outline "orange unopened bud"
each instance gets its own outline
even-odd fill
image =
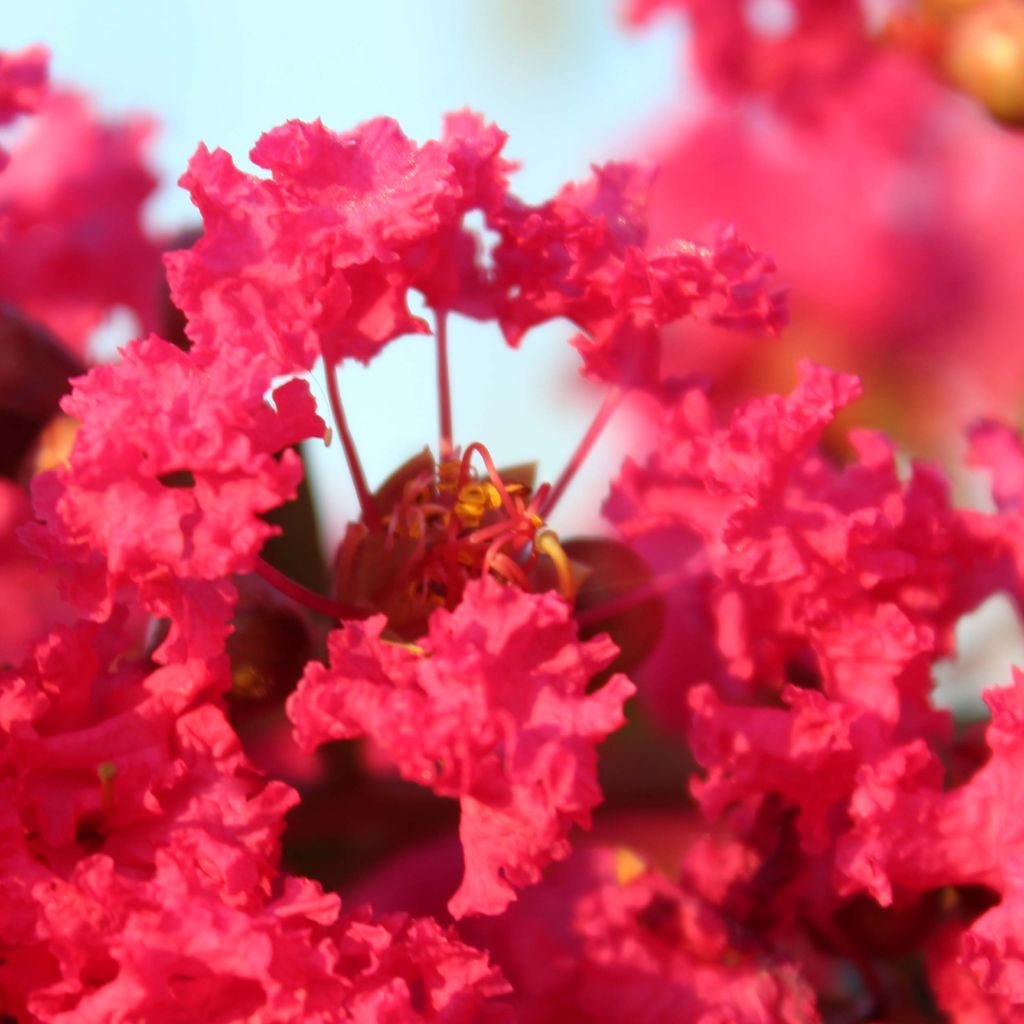
[[[968,11],[951,26],[944,53],[944,69],[949,78],[960,88],[977,99],[998,119],[1010,123],[1024,123],[1024,0],[991,0]]]
[[[920,8],[925,17],[939,21],[947,21],[957,19],[970,10],[983,4],[985,0],[921,0]]]
[[[78,420],[66,415],[58,415],[50,421],[41,432],[37,440],[32,466],[33,472],[41,472],[52,469],[66,462],[70,454],[80,424]]]
[[[114,789],[117,772],[115,763],[108,761],[97,765],[97,775],[101,789],[101,809],[104,814],[109,814],[113,812],[115,798]]]
[[[647,869],[647,865],[644,859],[635,851],[627,847],[619,847],[615,853],[615,865],[617,881],[621,885],[626,885],[642,875]]]

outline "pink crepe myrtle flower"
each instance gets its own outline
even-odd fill
[[[153,337],[130,345],[117,366],[98,367],[78,382],[62,407],[81,424],[67,463],[35,479],[36,512],[50,527],[31,530],[38,544],[73,573],[70,582],[81,606],[102,619],[109,615],[120,590],[131,587],[151,613],[170,620],[173,627],[165,643],[167,659],[175,647],[209,657],[222,650],[234,594],[231,573],[251,571],[264,541],[274,530],[258,516],[294,496],[302,468],[295,452],[277,453],[305,437],[322,436],[325,429],[305,382],[294,380],[274,390],[275,410],[262,397],[270,382],[244,363],[231,360],[241,354],[229,349],[215,362]]]
[[[783,320],[781,297],[764,285],[772,263],[727,235],[713,250],[684,246],[647,258],[642,252],[645,181],[634,169],[612,165],[597,169],[593,183],[568,187],[549,203],[532,208],[508,193],[507,174],[513,167],[499,154],[505,136],[473,113],[450,115],[442,141],[415,146],[391,120],[379,119],[341,136],[318,123],[291,122],[264,135],[251,152],[253,162],[272,171],[270,180],[239,172],[225,152],[199,149],[182,181],[204,216],[205,235],[192,249],[167,257],[172,295],[189,320],[188,335],[201,347],[230,335],[281,374],[308,369],[321,354],[331,367],[345,357],[368,361],[394,336],[429,329],[407,311],[406,296],[417,289],[439,316],[451,311],[499,321],[513,345],[528,326],[559,316],[568,317],[588,335],[579,347],[602,379],[632,383],[631,376],[647,381],[657,364],[655,327],[693,312],[776,330]],[[492,274],[479,265],[477,241],[462,224],[469,211],[480,210],[488,228],[498,233]],[[626,358],[616,350],[640,347]]]
[[[84,357],[92,333],[115,308],[130,310],[144,332],[155,328],[161,283],[160,244],[146,232],[141,221],[142,206],[158,184],[146,161],[146,148],[155,127],[150,119],[137,116],[115,121],[100,118],[84,95],[65,89],[52,89],[36,107],[0,178],[0,300],[16,305],[22,314],[46,326],[71,352]]]
[[[953,429],[982,411],[1015,416],[1021,346],[1014,340],[1022,315],[1017,281],[1023,269],[1017,239],[1024,227],[1024,209],[1013,186],[1024,168],[1024,140],[945,85],[925,59],[877,30],[880,16],[898,9],[948,25],[973,11],[981,15],[999,3],[872,4],[851,0],[759,4],[671,0],[631,5],[637,14],[674,10],[689,18],[701,77],[712,87],[705,103],[682,103],[679,115],[652,125],[647,148],[660,167],[648,208],[653,245],[717,222],[726,210],[745,238],[773,253],[789,292],[791,328],[779,346],[753,348],[744,337],[689,323],[677,327],[677,343],[664,346],[675,372],[699,370],[742,397],[783,384],[796,356],[855,371],[867,384],[868,400],[859,415],[914,445],[947,451]],[[757,10],[784,11],[780,25],[759,28]],[[1018,53],[1020,42],[991,43],[993,55]],[[748,75],[764,58],[779,75]],[[1021,26],[1024,7],[1011,0]]]
[[[663,553],[672,530],[695,537],[674,582],[708,605],[704,638],[689,630],[686,642],[711,644],[713,656],[695,659],[706,675],[649,680],[647,668],[637,675],[643,693],[652,683],[656,700],[688,700],[690,741],[704,775],[691,783],[702,810],[713,819],[723,817],[758,850],[766,871],[783,834],[792,833],[774,895],[774,916],[801,912],[822,923],[845,911],[846,897],[862,888],[883,906],[922,904],[926,893],[946,887],[982,886],[1004,899],[962,932],[960,960],[982,988],[977,1003],[1015,1013],[1023,1003],[1015,980],[1016,829],[1020,685],[985,695],[994,715],[988,732],[989,758],[971,754],[966,782],[951,782],[943,762],[958,749],[947,715],[932,705],[930,666],[950,651],[955,621],[989,595],[1006,591],[1020,604],[1020,513],[1022,444],[1011,429],[985,422],[973,430],[973,460],[993,472],[994,513],[955,510],[941,475],[921,464],[902,480],[885,440],[864,431],[852,436],[854,460],[840,467],[817,447],[822,430],[858,389],[855,380],[807,364],[792,395],[741,405],[727,427],[716,427],[700,390],[684,393],[666,412],[664,438],[647,464],[627,462],[607,509],[628,537],[660,536]],[[943,992],[954,982],[944,967]]]
[[[36,111],[47,92],[49,55],[48,51],[39,45],[16,53],[0,52],[0,127],[13,122],[20,114]],[[0,147],[0,170],[6,165],[10,155]]]
[[[1011,1019],[1023,1007],[1019,880],[1022,684],[988,693],[993,720],[984,735],[957,735],[951,716],[934,704],[931,666],[956,650],[956,623],[992,594],[1024,600],[1024,445],[1010,428],[985,422],[973,434],[972,459],[993,474],[994,512],[959,509],[933,465],[904,468],[882,434],[853,432],[846,450],[829,433],[839,412],[861,393],[854,376],[804,362],[790,394],[760,396],[722,416],[707,386],[675,378],[662,329],[683,317],[773,333],[785,316],[770,263],[727,229],[711,245],[647,243],[648,174],[623,163],[526,205],[511,194],[503,133],[467,111],[446,119],[441,139],[419,146],[382,118],[338,135],[319,123],[290,122],[264,135],[252,151],[267,175],[247,174],[225,152],[199,149],[183,179],[205,220],[193,247],[168,257],[171,293],[187,320],[176,345],[155,335],[131,343],[117,363],[77,376],[62,408],[79,423],[72,445],[32,479],[35,520],[21,532],[80,613],[0,671],[0,1015],[41,1022],[151,1020],[544,1023],[696,1020],[700,1024],[897,1020],[910,990],[929,982],[934,999],[955,1020]],[[600,412],[553,486],[525,467],[501,468],[481,443],[456,444],[447,357],[451,313],[493,322],[496,336],[514,346],[530,327],[558,316],[574,325],[585,374],[606,391]],[[344,359],[370,360],[403,333],[435,333],[439,395],[438,447],[414,456],[373,489],[364,477],[335,372]],[[296,445],[337,432],[361,503],[333,561],[334,579],[318,591],[269,559],[281,529],[267,519],[293,503],[304,472]],[[628,394],[652,412],[649,455],[638,452],[617,472],[605,510],[620,539],[558,537],[547,521],[599,434]],[[417,906],[378,914],[355,906],[307,874],[346,888],[345,865],[296,848],[297,818],[393,857]],[[317,764],[289,777],[304,791],[257,770],[244,745],[242,701],[266,701]],[[838,46],[851,5],[798,5],[802,28],[823,43],[821,87],[832,97],[860,57]],[[618,827],[649,850],[616,843],[614,820],[587,844],[591,813],[606,798],[643,820],[667,795],[685,838],[662,845],[653,829]],[[779,67],[782,93],[805,74],[818,43],[766,55],[747,37],[731,89]],[[433,861],[409,852],[423,806],[452,827],[452,841]],[[635,686],[619,671],[619,640],[642,634],[635,674],[646,707],[625,712]],[[321,358],[334,426],[322,420],[305,376]],[[292,604],[297,629],[272,631],[267,587]],[[260,665],[259,642],[293,644],[296,666]],[[468,227],[476,213],[497,239],[490,248]],[[409,293],[420,293],[434,324],[410,313]],[[647,663],[643,647],[667,623]],[[458,844],[453,823],[443,816],[458,801]]]
[[[832,969],[815,967],[814,981],[803,973],[794,953],[794,931],[756,934],[723,906],[722,892],[739,883],[752,859],[735,855],[735,844],[717,843],[704,859],[691,853],[682,872],[657,869],[631,847],[584,838],[567,860],[552,867],[540,883],[522,892],[503,914],[470,917],[459,928],[477,946],[486,950],[512,986],[509,1001],[520,1024],[549,1024],[567,1017],[603,1022],[697,1020],[705,1022],[819,1021],[813,988]],[[360,890],[374,900],[421,900],[437,888],[436,879],[458,873],[458,854],[447,845],[433,844],[410,851],[384,871],[371,874]]]
[[[694,61],[710,87],[726,101],[751,95],[765,96],[791,116],[815,117],[824,105],[837,104],[842,90],[847,87],[870,52],[869,22],[862,0],[793,0],[759,15],[746,0],[631,0],[624,6],[627,19],[637,25],[668,10],[686,17],[694,38]]]
[[[297,794],[279,781],[266,783],[253,772],[221,708],[211,701],[222,685],[213,666],[201,660],[147,670],[139,663],[104,669],[108,657],[121,658],[132,632],[87,624],[48,638],[21,671],[0,677],[0,749],[4,911],[0,916],[0,1010],[38,1021],[169,1019],[189,1013],[205,1019],[363,1021],[387,1012],[393,1020],[505,1020],[501,1005],[482,1006],[507,988],[483,956],[433,923],[393,917],[375,923],[364,911],[339,917],[339,900],[305,879],[278,879],[279,837]]]
[[[465,877],[448,905],[455,918],[470,913],[501,913],[515,897],[515,889],[536,881],[547,861],[564,859],[570,851],[566,833],[573,822],[589,826],[590,811],[600,800],[594,746],[624,723],[622,706],[634,687],[619,673],[590,695],[586,691],[589,680],[612,661],[617,651],[607,637],[581,644],[576,638],[568,605],[554,594],[526,595],[488,579],[469,584],[455,613],[438,612],[430,618],[430,632],[412,649],[382,642],[383,616],[333,632],[329,639],[330,666],[311,664],[287,705],[299,743],[307,747],[329,740],[368,735],[394,759],[404,777],[460,800]]]
[[[375,922],[364,913],[339,915],[339,899],[307,881],[289,878],[280,895],[248,910],[226,905],[208,890],[197,889],[189,872],[162,857],[150,878],[117,872],[109,858],[99,854],[80,860],[68,878],[36,878],[31,895],[36,918],[31,939],[25,936],[13,959],[4,964],[4,1008],[30,1020],[68,1024],[72,1021],[173,1020],[189,1016],[211,1021],[244,1021],[254,1024],[299,1020],[353,1024],[381,1020],[417,1024],[425,1022],[509,1021],[508,1010],[492,1001],[508,988],[486,958],[431,921],[394,917]]]

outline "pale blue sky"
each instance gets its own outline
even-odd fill
[[[187,196],[173,185],[199,141],[230,150],[240,164],[259,133],[289,118],[316,118],[341,131],[379,113],[396,117],[408,134],[421,141],[437,133],[443,112],[468,105],[481,111],[510,133],[509,154],[524,163],[515,188],[527,200],[543,199],[567,179],[585,176],[591,162],[630,154],[659,115],[680,105],[679,26],[665,23],[639,34],[619,27],[616,0],[379,0],[375,3],[247,0],[42,0],[35,4],[5,4],[0,45],[11,49],[39,41],[51,47],[54,78],[89,89],[105,112],[145,110],[161,123],[153,154],[165,184],[148,214],[154,223],[174,227],[192,215]],[[600,396],[573,384],[576,358],[565,342],[569,330],[559,325],[528,339],[521,354],[508,351],[493,331],[460,321],[452,326],[452,367],[457,441],[489,444],[500,465],[540,457],[543,477],[553,478],[572,449]],[[341,384],[372,484],[424,443],[435,443],[436,412],[431,344],[419,337],[398,342],[368,371],[345,367]],[[596,521],[596,506],[625,442],[611,438],[596,452],[590,473],[569,493],[557,524],[573,532]],[[318,480],[336,482],[325,490],[334,509],[328,534],[336,534],[353,501],[344,486],[339,453],[334,449],[317,460]]]
[[[157,113],[163,126],[155,152],[162,170],[173,181],[200,140],[229,150],[241,160],[260,132],[289,118],[316,118],[339,130],[381,113],[396,117],[408,134],[421,140],[436,134],[443,112],[471,105],[510,132],[512,155],[525,161],[520,188],[538,198],[563,179],[584,174],[590,161],[614,157],[643,124],[678,97],[678,31],[667,23],[643,32],[625,32],[617,22],[617,0],[379,0],[375,3],[319,0],[174,0],[42,0],[35,4],[5,4],[0,39],[6,49],[43,41],[52,50],[54,76],[91,90],[106,111],[140,109]],[[162,197],[161,221],[183,212],[187,199]]]

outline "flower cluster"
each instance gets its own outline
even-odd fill
[[[786,0],[761,4],[735,0],[637,2],[628,5],[636,19],[676,13],[688,17],[697,68],[710,96],[693,115],[688,101],[677,119],[658,126],[650,143],[662,170],[650,199],[654,241],[728,217],[777,259],[789,290],[793,320],[781,347],[769,350],[708,328],[687,328],[674,360],[677,370],[712,372],[717,383],[747,398],[769,381],[782,388],[799,356],[854,370],[866,381],[870,421],[919,448],[947,451],[956,443],[951,427],[983,412],[1017,415],[1022,348],[1006,339],[1024,314],[1017,282],[1024,271],[1018,239],[1024,227],[1024,207],[1015,184],[1024,174],[1024,138],[946,85],[954,49],[976,72],[966,91],[985,100],[992,88],[1017,97],[1016,114],[1002,106],[1006,120],[1024,121],[1024,4],[1017,0]]]
[[[708,383],[674,376],[678,320],[777,335],[787,315],[770,260],[724,227],[708,242],[648,243],[648,173],[614,162],[536,205],[513,195],[503,133],[470,111],[448,116],[439,139],[419,146],[384,118],[343,134],[295,120],[264,134],[249,155],[264,174],[240,171],[227,153],[200,146],[182,179],[204,221],[197,241],[163,259],[183,335],[161,320],[160,241],[145,234],[138,210],[153,181],[143,162],[144,123],[99,124],[82,98],[48,87],[42,50],[0,58],[0,120],[31,118],[0,177],[0,342],[45,381],[25,399],[30,370],[0,380],[0,410],[20,426],[3,463],[0,592],[25,588],[24,609],[0,631],[0,1017],[29,1022],[554,1022],[793,1024],[947,1019],[962,1024],[1024,1020],[1024,848],[1018,780],[1024,767],[1024,677],[986,694],[991,722],[964,728],[933,700],[933,667],[956,653],[957,622],[995,594],[1024,605],[1024,440],[994,419],[972,429],[969,461],[991,477],[992,511],[959,508],[936,466],[903,463],[885,435],[834,424],[862,390],[859,378],[804,361],[792,391],[723,405]],[[510,347],[538,323],[566,319],[586,377],[605,397],[577,451],[553,485],[526,466],[502,467],[480,439],[457,443],[449,385],[448,332],[460,316],[488,322]],[[765,44],[732,4],[690,3],[705,69],[720,90],[769,89],[782,106],[838,94],[870,61],[856,3],[797,3],[793,37]],[[344,411],[339,368],[410,334],[432,334],[437,357],[438,441],[371,487]],[[634,404],[646,448],[609,475],[608,538],[560,536],[548,523],[599,434],[626,400]],[[360,503],[323,584],[295,552],[311,528],[301,443],[339,440]],[[89,332],[113,305],[132,308],[145,335],[86,372]],[[322,365],[330,408],[318,409],[309,375]]]

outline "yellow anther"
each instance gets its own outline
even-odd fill
[[[114,801],[114,784],[117,771],[115,762],[107,761],[97,765],[97,774],[101,789],[101,808],[104,814],[108,814],[113,811]]]
[[[40,433],[36,446],[34,460],[34,472],[42,472],[67,463],[80,423],[71,416],[59,415],[49,422]]]
[[[647,863],[633,850],[626,847],[621,847],[615,850],[615,868],[617,881],[621,885],[627,885],[641,875],[647,870]]]
[[[494,485],[488,482],[473,482],[464,485],[459,491],[455,508],[455,512],[462,526],[477,527],[485,513],[501,507],[502,497]]]
[[[272,687],[272,680],[254,664],[242,664],[233,668],[231,676],[232,684],[232,693],[239,697],[250,699],[259,699],[268,696]]]
[[[457,460],[447,460],[442,462],[437,466],[438,487],[441,492],[451,492],[455,490],[461,473],[461,462]]]
[[[558,591],[572,604],[576,601],[576,584],[573,574],[570,559],[561,545],[557,534],[551,530],[543,530],[537,534],[534,540],[535,550],[551,559],[555,569],[558,581]]]
[[[387,641],[394,646],[399,647],[416,656],[422,657],[426,655],[426,650],[418,644],[400,641]]]

